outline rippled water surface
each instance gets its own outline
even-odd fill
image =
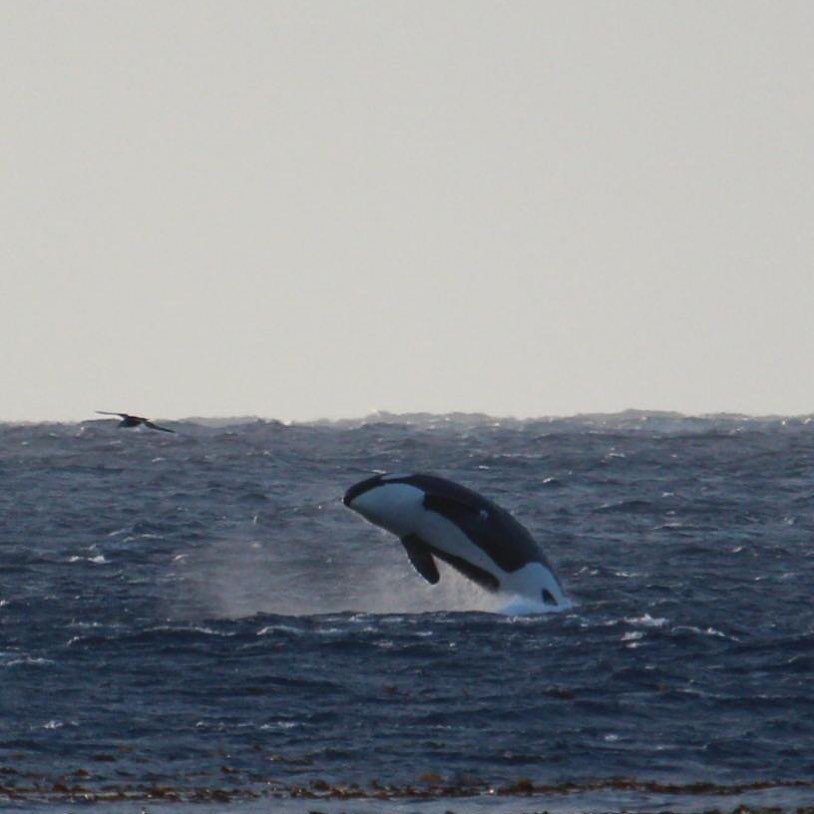
[[[626,414],[605,418],[505,423],[484,418],[385,417],[355,424],[286,426],[264,421],[217,426],[180,422],[174,434],[115,429],[115,422],[93,421],[78,425],[0,425],[0,788],[43,791],[80,781],[84,789],[163,787],[259,790],[356,783],[362,788],[438,784],[491,788],[514,783],[581,784],[615,778],[673,784],[808,783],[814,778],[814,423]],[[489,596],[447,569],[434,589],[413,572],[398,541],[342,507],[339,498],[348,485],[378,471],[429,471],[460,481],[509,509],[539,539],[575,604],[567,612],[512,616],[506,598]]]

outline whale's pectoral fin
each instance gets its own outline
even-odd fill
[[[401,539],[411,563],[421,576],[428,582],[434,585],[439,581],[440,575],[429,546],[417,535],[409,535]]]
[[[474,582],[481,587],[490,592],[496,592],[500,589],[500,584],[497,578],[493,575],[481,568],[460,557],[455,556],[439,550],[434,550],[435,555],[440,559],[450,565],[463,575]]]

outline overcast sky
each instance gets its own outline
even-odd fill
[[[483,411],[498,415],[533,416],[640,408],[689,412],[806,413],[814,411],[814,8],[811,2],[580,2],[260,1],[14,2],[0,3],[0,420],[84,419],[100,408],[163,417],[248,415],[293,419],[360,416],[373,411]]]

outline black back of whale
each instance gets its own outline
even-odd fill
[[[417,473],[398,477],[379,475],[361,482],[350,488],[343,499],[347,505],[359,495],[373,488],[395,484],[411,485],[424,492],[423,507],[446,518],[460,529],[472,543],[484,551],[494,563],[506,572],[513,572],[532,562],[540,562],[554,575],[553,570],[540,547],[528,531],[504,509],[470,489],[454,482],[434,475]],[[495,590],[498,582],[491,574],[478,578],[467,570],[474,569],[481,574],[485,573],[465,561],[442,552],[428,541],[412,536],[404,540],[412,539],[430,549],[433,554],[446,561],[483,586]],[[419,565],[419,554],[412,555],[406,541],[405,546],[415,567],[431,582],[437,581],[437,575],[429,571],[429,577]]]

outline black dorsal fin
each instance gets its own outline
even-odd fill
[[[416,535],[409,535],[401,539],[410,561],[413,566],[424,579],[431,584],[435,584],[440,580],[440,575],[429,546],[421,538]]]

